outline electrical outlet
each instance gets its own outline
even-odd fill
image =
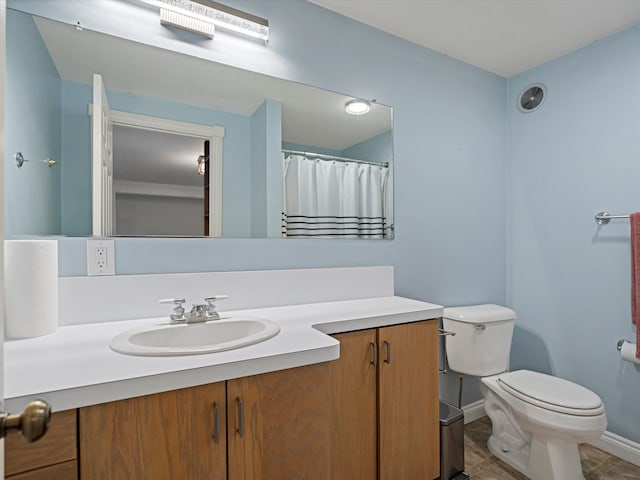
[[[89,276],[108,275],[115,275],[115,251],[114,240],[101,240],[91,239],[87,241],[87,273]]]

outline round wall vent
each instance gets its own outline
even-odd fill
[[[546,88],[541,84],[534,84],[525,88],[522,92],[518,100],[518,107],[520,111],[528,113],[538,109],[543,102],[546,95]]]

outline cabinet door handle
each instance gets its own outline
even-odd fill
[[[240,437],[243,437],[245,432],[245,423],[244,408],[244,404],[242,400],[238,397],[236,398],[238,421],[238,425],[236,431]]]
[[[384,361],[385,363],[390,364],[391,362],[391,343],[385,340],[383,343],[386,349],[386,357]]]
[[[212,437],[215,443],[219,443],[220,433],[220,424],[219,407],[217,403],[214,401],[212,405],[213,409],[213,432]]]
[[[373,342],[369,342],[372,350],[372,358],[370,362],[372,365],[376,366],[378,362],[378,348],[377,343]]]

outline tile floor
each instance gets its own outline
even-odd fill
[[[487,448],[486,443],[491,433],[491,425],[487,416],[466,425],[464,434],[465,440],[465,468],[472,480],[527,480],[527,478],[491,454]],[[610,455],[588,444],[584,444],[579,447],[584,474],[586,480],[640,480],[640,467]]]

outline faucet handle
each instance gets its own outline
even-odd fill
[[[229,298],[229,296],[227,295],[214,295],[216,296],[206,297],[204,300],[207,302],[214,302],[218,300],[223,300]]]
[[[168,304],[173,304],[173,309],[170,315],[171,322],[174,323],[182,322],[186,320],[184,313],[185,311],[183,305],[185,302],[185,298],[175,299],[172,298],[168,299],[163,299],[159,300],[159,303]]]
[[[206,303],[205,311],[205,315],[208,320],[216,320],[220,319],[219,313],[216,311],[216,307],[214,303],[219,300],[227,299],[229,295],[217,295],[215,296],[207,297],[204,299]]]

